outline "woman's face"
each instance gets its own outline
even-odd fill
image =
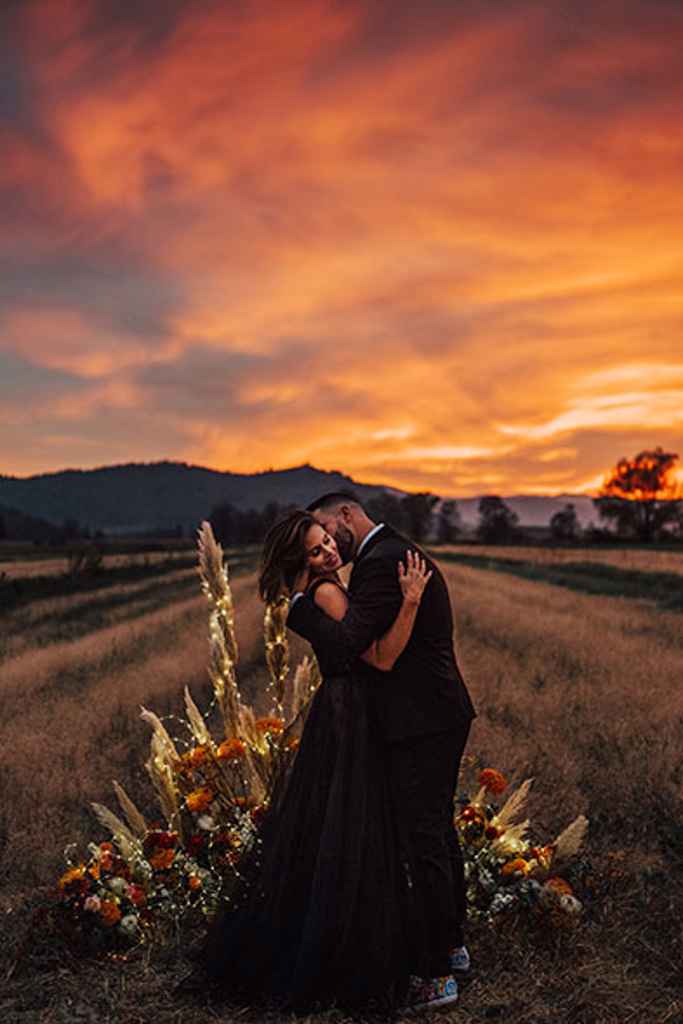
[[[309,528],[304,539],[307,565],[315,575],[322,575],[331,574],[341,567],[342,563],[335,540],[320,525],[316,524]]]

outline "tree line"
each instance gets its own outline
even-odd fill
[[[656,448],[641,452],[631,459],[622,458],[607,476],[599,493],[593,500],[601,525],[582,530],[574,504],[568,503],[554,514],[548,524],[550,539],[555,543],[602,542],[616,540],[645,542],[683,539],[683,493],[675,475],[676,454]],[[385,491],[364,503],[369,516],[376,522],[385,522],[418,542],[453,543],[465,533],[456,500],[443,500],[427,491],[403,496]],[[224,546],[242,546],[261,543],[269,528],[293,506],[270,502],[262,509],[242,510],[226,502],[214,507],[208,517],[216,536]],[[89,539],[98,541],[103,534],[91,535],[90,530],[72,519],[59,526],[0,507],[0,539],[27,540],[50,544],[66,544]],[[516,544],[530,539],[519,523],[518,516],[499,495],[485,495],[479,501],[475,538],[485,544]],[[154,533],[155,538],[183,536],[181,526]]]

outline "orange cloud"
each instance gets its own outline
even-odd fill
[[[10,234],[13,272],[0,289],[4,349],[42,368],[79,377],[78,396],[60,391],[40,429],[58,436],[68,422],[68,462],[101,463],[89,439],[97,415],[99,451],[120,461],[149,455],[164,426],[172,447],[161,454],[244,471],[308,461],[390,483],[465,494],[487,489],[540,491],[586,486],[628,446],[675,445],[682,434],[683,383],[677,351],[682,309],[680,255],[683,202],[679,181],[683,143],[675,110],[683,98],[677,41],[683,16],[675,4],[606,3],[587,17],[536,5],[421,5],[330,2],[141,6],[137,13],[116,11],[103,1],[49,0],[27,5],[14,24],[27,56],[26,114],[7,128],[7,158],[0,173],[2,194],[19,196]],[[10,441],[1,455],[16,471],[29,468]],[[122,431],[120,416],[141,409],[136,432]]]

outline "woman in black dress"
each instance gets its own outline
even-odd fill
[[[201,965],[207,979],[231,1001],[272,1004],[299,1011],[332,1006],[389,1012],[405,999],[410,973],[420,974],[420,909],[411,906],[409,869],[399,844],[382,755],[366,689],[331,652],[315,650],[323,680],[311,704],[295,760],[277,787],[257,840],[240,867],[242,880],[236,894],[214,920],[203,948]],[[308,513],[294,512],[274,526],[266,539],[259,586],[262,597],[271,602],[308,581],[308,592],[326,613],[341,620],[349,600],[336,572],[342,563],[335,542]],[[409,640],[421,596],[431,574],[417,553],[396,567],[404,601],[392,628],[362,656],[380,669],[389,670]]]

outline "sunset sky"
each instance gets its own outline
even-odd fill
[[[512,0],[223,0],[5,0],[0,17],[0,411],[0,473],[15,475],[168,458],[242,473],[309,463],[360,479],[453,495],[588,491],[618,458],[658,444],[683,455],[683,9],[681,0],[516,2]]]

